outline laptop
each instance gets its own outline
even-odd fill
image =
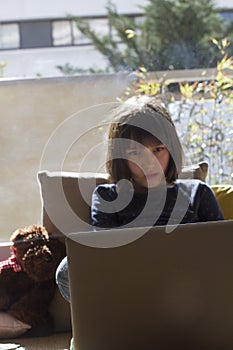
[[[114,229],[94,232],[72,233],[66,239],[70,282],[72,327],[75,350],[145,350],[149,349],[222,350],[233,350],[233,219],[229,221],[185,224],[170,229],[168,234],[165,225],[150,228]]]

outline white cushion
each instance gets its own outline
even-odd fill
[[[10,315],[6,312],[0,312],[0,339],[14,338],[19,336],[21,335],[31,328],[31,326],[22,322],[19,320]]]

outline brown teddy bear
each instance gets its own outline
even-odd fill
[[[12,253],[8,259],[0,262],[0,310],[6,312],[18,320],[31,326],[31,329],[26,332],[30,335],[39,336],[50,334],[53,330],[53,323],[48,310],[51,301],[54,295],[55,289],[55,272],[58,265],[65,255],[65,245],[58,239],[49,234],[44,227],[37,225],[32,225],[21,229],[16,230],[11,237],[12,245],[11,249]]]

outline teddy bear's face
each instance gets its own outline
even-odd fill
[[[33,225],[23,229],[17,230],[12,236],[11,240],[13,241],[13,249],[17,258],[21,265],[24,272],[26,272],[33,280],[38,281],[43,281],[55,278],[54,277],[57,266],[61,259],[64,254],[64,249],[57,245],[56,239],[50,238],[47,232],[44,227],[37,225]]]
[[[45,245],[39,245],[35,244],[34,246],[28,249],[23,256],[21,260],[21,264],[23,269],[33,280],[38,281],[48,280],[53,278],[54,276],[57,263],[54,258],[50,249]]]

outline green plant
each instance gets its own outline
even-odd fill
[[[86,69],[84,69],[72,66],[71,64],[67,62],[65,65],[57,65],[56,67],[59,71],[65,75],[73,75],[90,73],[91,74],[96,74],[105,72],[106,74],[106,70],[92,68]]]
[[[205,70],[203,73],[203,80],[191,82],[184,81],[176,85],[175,93],[172,88],[175,85],[167,78],[166,74],[158,79],[151,77],[151,73],[147,71],[145,67],[140,67],[135,74],[136,80],[124,91],[127,97],[132,94],[145,94],[156,96],[170,110],[185,148],[185,152],[188,159],[193,163],[203,160],[207,160],[209,164],[209,183],[215,183],[232,182],[233,178],[233,151],[232,146],[233,124],[233,79],[229,72],[233,71],[233,57],[228,55],[227,49],[230,44],[229,40],[225,39],[220,40],[212,39],[212,43],[219,49],[220,59],[217,63],[213,79],[207,79]]]
[[[124,70],[133,71],[142,65],[149,71],[153,71],[175,69],[187,69],[209,67],[215,66],[218,59],[218,50],[208,44],[210,36],[220,39],[224,37],[226,30],[231,33],[233,29],[230,25],[227,26],[218,13],[213,0],[149,0],[147,6],[141,7],[143,16],[141,22],[135,22],[133,18],[119,14],[115,5],[109,1],[106,7],[109,27],[114,31],[114,36],[107,35],[103,36],[98,35],[92,27],[89,21],[74,17],[70,17],[75,20],[77,27],[92,43],[95,47],[108,61],[108,68],[116,72]]]

